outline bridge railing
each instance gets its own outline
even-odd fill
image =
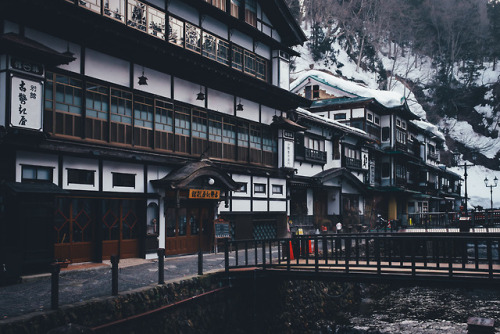
[[[346,234],[299,236],[291,239],[228,241],[225,246],[225,267],[227,271],[239,268],[257,267],[262,269],[305,270],[371,274],[392,274],[430,277],[434,276],[495,278],[500,279],[500,234],[484,233],[434,233],[418,234],[409,233],[393,234],[364,233],[360,234]]]

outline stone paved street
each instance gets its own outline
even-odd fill
[[[72,265],[66,270],[62,270],[60,276],[60,290],[59,301],[60,305],[70,304],[95,298],[111,295],[111,266],[108,260],[101,264]],[[50,309],[51,287],[51,279],[49,274],[23,277],[23,282],[19,284],[0,287],[0,320],[34,312]],[[131,259],[120,260],[119,267],[119,291],[126,291],[157,284],[158,278],[158,265],[157,260]],[[198,270],[198,255],[186,255],[188,256],[170,257],[165,258],[165,281],[180,279],[197,274]],[[203,268],[204,273],[224,269],[224,253],[204,254]]]

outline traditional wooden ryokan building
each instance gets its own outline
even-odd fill
[[[154,257],[158,247],[166,248],[167,254],[179,254],[211,249],[214,242],[214,219],[222,218],[231,224],[230,232],[234,238],[264,238],[282,235],[286,230],[287,202],[287,169],[278,168],[278,127],[271,127],[273,116],[308,104],[307,100],[289,91],[289,61],[296,53],[290,47],[305,42],[305,36],[282,0],[6,0],[0,2],[0,224],[0,275],[6,276],[41,270],[56,259],[77,262],[100,261],[116,254],[122,257]]]

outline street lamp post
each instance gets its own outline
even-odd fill
[[[484,180],[485,186],[490,188],[490,205],[491,209],[493,209],[492,192],[492,188],[496,187],[498,183],[498,180],[496,176],[495,177],[493,180],[493,184],[489,185],[489,181],[487,177],[486,176]]]
[[[467,167],[470,167],[475,166],[475,162],[476,156],[473,152],[472,157],[474,163],[468,165],[466,161],[462,164],[458,164],[459,156],[459,154],[454,154],[455,161],[456,165],[454,166],[459,167],[464,167],[464,175],[465,195],[465,216],[468,217],[468,202],[467,183],[467,175],[468,177],[467,171]]]

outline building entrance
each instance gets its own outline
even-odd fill
[[[199,250],[208,251],[210,248],[210,243],[213,227],[214,211],[214,207],[213,203],[196,203],[194,200],[194,203],[187,203],[178,208],[168,207],[166,210],[166,231],[165,250],[167,255],[195,253]]]

